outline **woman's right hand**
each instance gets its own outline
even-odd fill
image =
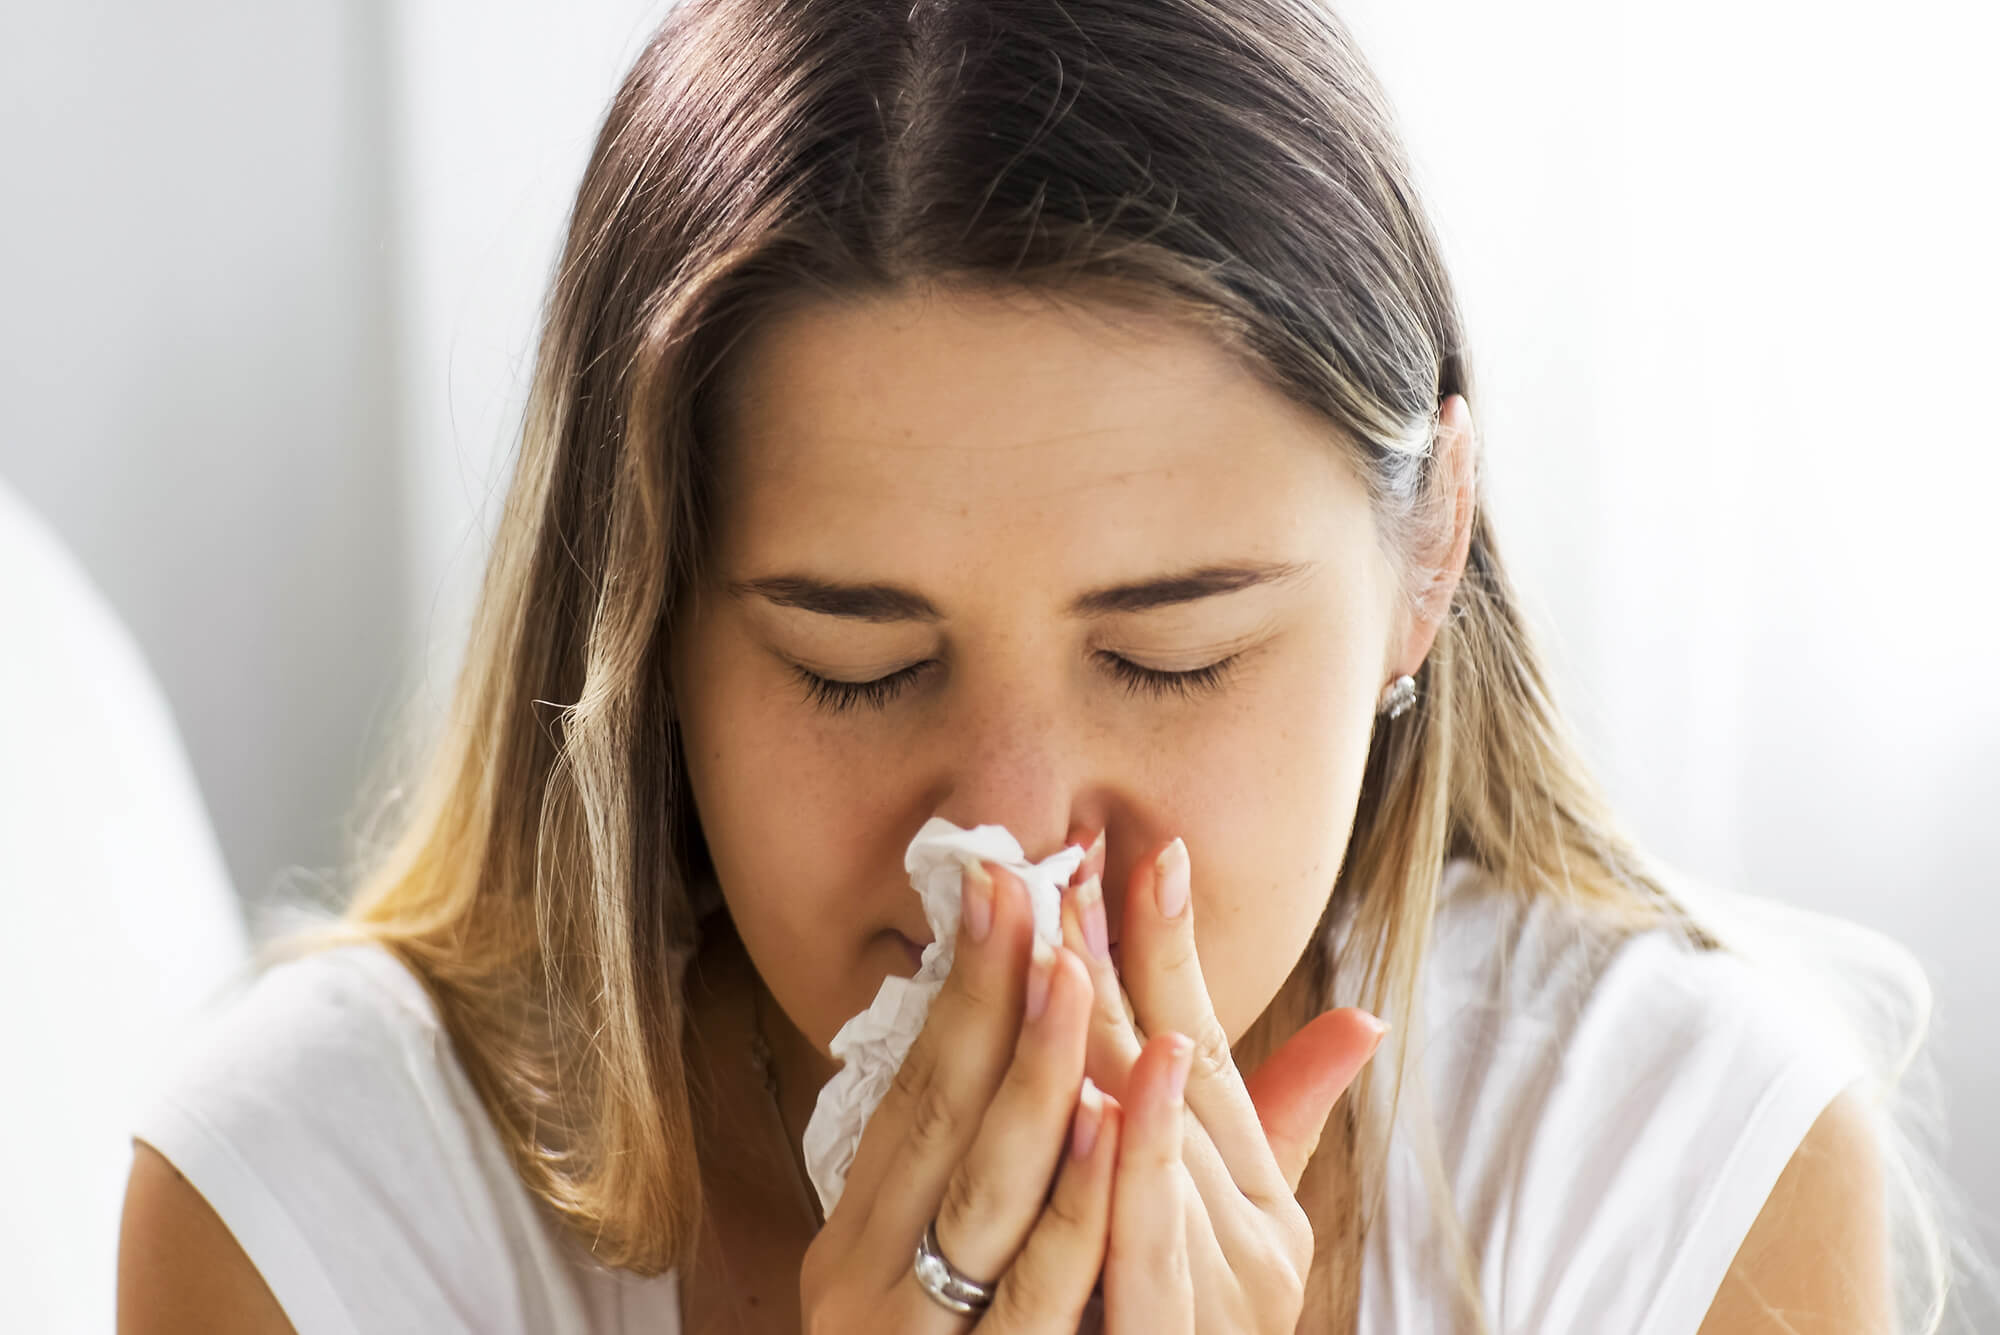
[[[1035,946],[1027,888],[1003,868],[987,864],[967,870],[955,962],[893,1084],[864,1130],[839,1203],[806,1253],[801,1275],[803,1328],[818,1335],[864,1332],[1074,1335],[1103,1267],[1113,1178],[1123,1121],[1118,1103],[1084,1080],[1084,1061],[1094,990],[1085,964],[1067,949]],[[993,1304],[980,1318],[952,1314],[918,1287],[912,1264],[919,1240],[934,1218],[940,1252],[969,1277],[998,1287]]]

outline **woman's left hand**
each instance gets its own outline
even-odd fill
[[[1110,1335],[1213,1335],[1296,1331],[1314,1251],[1311,1224],[1294,1194],[1332,1108],[1373,1054],[1385,1027],[1365,1011],[1348,1007],[1319,1015],[1282,1046],[1246,1081],[1235,1065],[1227,1033],[1215,1015],[1195,947],[1189,857],[1178,838],[1133,869],[1125,899],[1121,940],[1122,982],[1107,953],[1101,878],[1104,861],[1101,834],[1063,897],[1064,940],[1089,966],[1097,996],[1085,1068],[1095,1082],[1119,1097],[1127,1110],[1128,1133],[1120,1149],[1103,1280],[1103,1322]]]

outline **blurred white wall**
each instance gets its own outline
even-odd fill
[[[0,1328],[12,1332],[80,1332],[113,1330],[117,1247],[134,1121],[174,1063],[185,1058],[207,1008],[233,998],[247,955],[244,919],[171,712],[129,632],[56,535],[0,480],[0,622],[12,635],[0,644],[0,699],[34,704],[10,715],[0,755],[0,901],[8,909],[0,943],[0,1058],[13,1097],[0,1101],[0,1143],[31,1149],[11,1156],[0,1218]]]
[[[1673,6],[1558,0],[1498,7],[1472,0],[1349,0],[1341,6],[1389,87],[1438,213],[1470,316],[1501,536],[1546,625],[1563,698],[1621,806],[1652,847],[1694,874],[1863,922],[1904,942],[1926,966],[1936,994],[1933,1035],[1954,1139],[1948,1163],[2000,1243],[2000,1054],[1984,1025],[2000,1003],[1989,943],[2000,926],[2000,646],[1990,574],[2000,435],[1989,397],[1999,363],[2000,89],[1987,67],[2000,39],[2000,10],[1957,0],[1924,0],[1890,9],[1797,0],[1697,0]]]
[[[260,904],[287,867],[327,867],[340,857],[342,816],[375,742],[377,714],[405,656],[408,526],[389,396],[398,368],[386,297],[393,238],[385,205],[386,108],[378,13],[357,0],[268,5],[210,0],[161,7],[118,0],[67,0],[61,4],[9,4],[0,18],[0,149],[7,199],[0,223],[0,472],[54,525],[134,632],[171,700],[239,891]]]
[[[492,526],[497,520],[532,368],[536,322],[577,186],[600,121],[622,76],[672,3],[663,0],[408,0],[388,7],[387,61],[397,126],[392,185],[398,258],[392,308],[402,354],[398,426],[409,447],[402,459],[412,634],[419,645],[426,695],[442,708],[460,653]]]
[[[1980,1031],[2000,999],[1985,943],[2000,927],[2000,719],[1985,537],[2000,476],[2000,435],[1983,395],[1999,359],[1994,142],[2000,99],[1982,63],[2000,36],[1992,6],[1921,0],[1889,10],[1795,0],[1702,0],[1671,7],[1585,0],[1349,0],[1343,5],[1396,101],[1469,309],[1500,538],[1547,636],[1561,693],[1633,825],[1688,871],[1875,925],[1917,952],[1937,988],[1936,1046],[1952,1098],[1952,1168],[1988,1217],[2000,1212],[2000,1055]],[[249,888],[287,861],[320,861],[380,693],[414,662],[442,700],[518,422],[538,306],[597,118],[664,1],[408,0],[385,9],[211,2],[164,12],[100,0],[37,8],[24,41],[0,41],[0,73],[24,112],[0,129],[24,204],[0,218],[11,305],[0,313],[0,469],[51,515],[139,631],[173,698],[237,877]]]

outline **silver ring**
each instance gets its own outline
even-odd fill
[[[935,1217],[928,1226],[915,1251],[913,1270],[919,1287],[938,1304],[958,1315],[979,1315],[989,1307],[995,1295],[995,1288],[974,1280],[963,1274],[942,1255],[937,1244]]]

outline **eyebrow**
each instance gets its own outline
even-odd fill
[[[1189,603],[1262,585],[1289,582],[1310,572],[1311,563],[1245,563],[1203,567],[1158,578],[1084,593],[1070,603],[1069,613],[1078,616],[1129,614]],[[828,616],[873,623],[909,621],[936,622],[944,617],[932,602],[916,591],[892,584],[842,584],[803,575],[788,575],[729,584],[729,592],[736,596],[760,596],[776,604]]]

